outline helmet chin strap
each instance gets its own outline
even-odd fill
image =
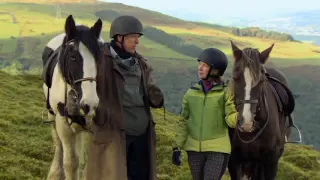
[[[208,81],[206,80],[210,80],[210,78],[214,78],[219,76],[212,75],[212,67],[210,67],[210,68],[207,75],[203,80]]]
[[[116,40],[121,46],[121,49],[123,52],[131,54],[132,56],[137,52],[132,53],[128,52],[125,47],[124,44],[124,36],[122,36],[122,38],[121,42],[117,40],[119,39],[117,37]]]

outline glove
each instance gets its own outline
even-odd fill
[[[174,147],[173,150],[172,158],[172,162],[174,165],[181,166],[182,162],[181,161],[181,151],[178,147]]]
[[[151,107],[156,108],[161,108],[163,106],[164,102],[164,97],[162,91],[155,85],[151,85],[147,87],[147,89],[149,96],[149,102]]]

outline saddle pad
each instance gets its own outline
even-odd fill
[[[44,82],[47,86],[49,88],[51,88],[52,82],[52,80],[53,72],[58,60],[57,56],[58,56],[60,49],[60,47],[54,51],[48,52],[47,57],[46,59],[44,54],[43,57],[43,61],[44,65],[42,74],[42,78]]]
[[[268,77],[269,83],[275,88],[276,92],[277,93],[282,105],[284,111],[286,115],[288,115],[292,113],[294,109],[295,105],[295,100],[293,95],[289,88],[284,84],[277,79],[273,77]]]

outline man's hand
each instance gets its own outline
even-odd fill
[[[151,107],[156,108],[161,108],[163,106],[164,102],[164,97],[162,91],[155,85],[151,85],[147,87],[147,89],[149,96],[149,102]]]
[[[178,147],[174,147],[173,150],[172,158],[172,162],[174,165],[181,166],[182,162],[181,161],[182,156],[181,155],[181,151]]]

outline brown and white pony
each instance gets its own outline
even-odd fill
[[[73,180],[78,179],[79,156],[83,149],[79,145],[83,144],[85,140],[81,138],[86,129],[90,127],[95,114],[95,110],[98,105],[99,101],[96,89],[97,66],[102,58],[101,44],[104,42],[100,36],[102,29],[102,21],[99,19],[91,28],[83,25],[76,25],[72,15],[67,17],[65,24],[65,33],[56,36],[50,40],[44,49],[42,56],[44,65],[43,72],[43,78],[44,82],[43,87],[44,92],[47,103],[48,119],[53,122],[52,129],[52,135],[55,147],[55,151],[50,170],[47,176],[47,180],[60,179]]]

